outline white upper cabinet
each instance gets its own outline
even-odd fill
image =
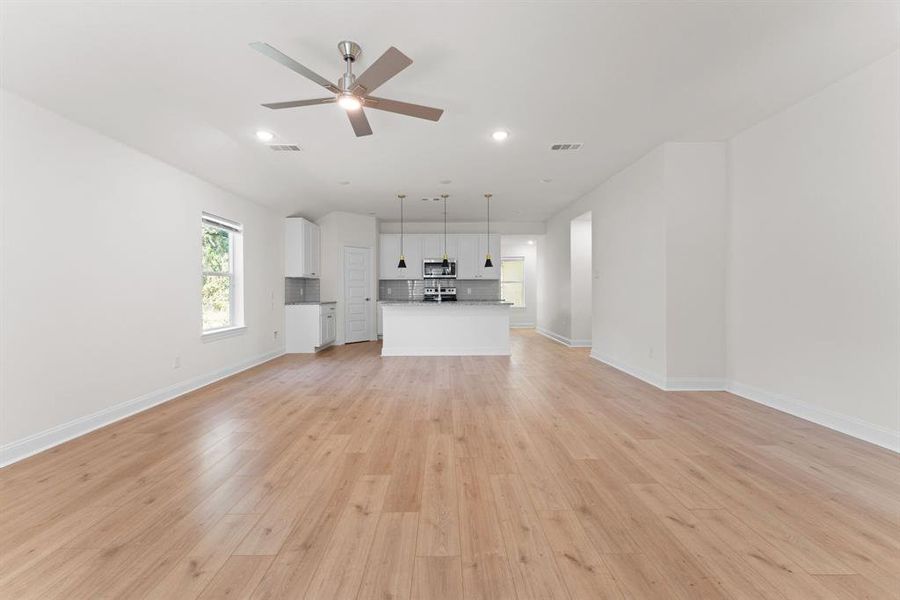
[[[418,236],[421,240],[422,254],[422,259],[440,259],[443,255],[443,236],[438,234],[422,234]]]
[[[401,252],[401,236],[397,234],[381,234],[379,249],[379,263],[380,267],[379,274],[379,279],[422,279],[423,260],[421,250],[421,236],[415,235],[404,235],[402,241],[402,251],[407,265],[407,269],[399,269],[398,265]]]
[[[407,265],[407,269],[398,269],[399,279],[421,279],[423,276],[423,264],[422,243],[421,236],[415,235],[404,235],[402,240],[401,249]]]
[[[285,277],[297,277],[320,278],[320,230],[316,224],[302,218],[296,217],[285,219]]]
[[[397,268],[400,254],[400,238],[399,234],[381,234],[379,248],[379,279],[396,279],[400,278],[401,270]]]
[[[478,256],[479,250],[478,235],[472,234],[462,234],[457,236],[458,240],[458,250],[456,258],[457,262],[457,279],[476,279],[479,273],[478,264]]]
[[[400,254],[400,234],[380,234],[380,279],[422,279],[422,262],[427,259],[440,259],[444,253],[444,234],[408,234],[404,236],[403,249],[408,269],[402,270],[397,268]],[[500,279],[500,234],[490,235],[490,250],[494,266],[490,268],[484,268],[485,256],[488,252],[487,237],[485,233],[479,234],[448,234],[446,241],[448,258],[457,262],[457,279]]]

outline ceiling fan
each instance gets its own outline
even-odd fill
[[[269,109],[281,109],[335,103],[345,109],[356,136],[372,135],[372,131],[362,107],[371,108],[438,122],[444,110],[435,108],[377,97],[369,95],[377,88],[414,62],[393,46],[388,49],[358,77],[352,73],[352,65],[361,53],[361,47],[353,41],[341,41],[337,47],[346,64],[346,69],[336,85],[268,44],[261,42],[249,44],[252,48],[327,89],[333,96],[322,98],[261,104]]]

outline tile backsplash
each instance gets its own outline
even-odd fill
[[[285,304],[293,304],[301,302],[317,302],[321,300],[320,295],[320,283],[319,279],[285,277]]]
[[[379,280],[379,300],[422,300],[424,296],[424,280],[419,279],[415,280]],[[477,279],[475,280],[458,280],[454,282],[457,289],[457,297],[461,300],[500,300],[500,282],[496,280],[489,280]]]

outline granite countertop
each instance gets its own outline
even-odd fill
[[[336,301],[301,301],[299,302],[294,302],[286,303],[285,306],[298,305],[317,305],[332,304],[336,304]]]
[[[513,303],[501,300],[466,300],[446,301],[439,303],[435,301],[415,300],[379,300],[379,303],[386,304],[422,305],[482,305],[498,305],[511,306]]]

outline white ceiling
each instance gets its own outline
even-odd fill
[[[885,2],[447,3],[142,2],[2,2],[2,85],[29,99],[227,189],[288,214],[302,214],[316,218],[334,209],[370,213],[386,219],[397,219],[397,192],[413,198],[450,193],[450,220],[477,220],[484,215],[482,192],[493,192],[492,215],[497,220],[532,221],[545,219],[659,143],[724,139],[898,47],[898,4]],[[374,136],[356,138],[340,109],[333,104],[273,112],[258,103],[324,96],[322,89],[247,47],[249,42],[265,40],[331,80],[343,69],[335,44],[342,39],[356,40],[364,47],[357,74],[393,44],[416,62],[376,92],[381,96],[445,108],[438,124],[369,109]],[[254,139],[259,127],[276,132],[278,142],[300,144],[302,153],[273,153]],[[439,203],[409,202],[410,220],[439,219]],[[566,155],[549,152],[552,142],[585,142],[584,150]],[[489,138],[495,128],[509,129],[509,141],[499,145]]]

